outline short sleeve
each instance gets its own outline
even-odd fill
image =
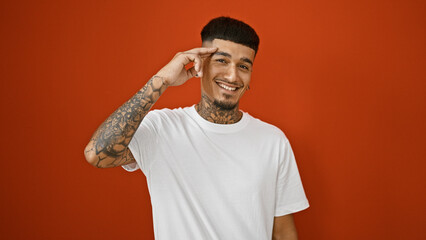
[[[127,171],[132,172],[141,169],[145,176],[149,170],[151,164],[153,159],[152,152],[155,148],[155,144],[157,143],[158,133],[158,127],[154,123],[159,121],[156,121],[156,115],[155,110],[149,112],[144,118],[130,142],[128,146],[134,157],[137,163],[132,163],[121,166]]]
[[[276,193],[275,216],[281,216],[289,214],[303,210],[309,207],[309,203],[306,197],[299,173],[296,162],[290,143],[286,140],[285,144],[282,146],[280,154],[280,160],[277,179],[276,189]]]

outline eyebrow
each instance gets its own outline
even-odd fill
[[[241,60],[250,64],[251,65],[253,65],[253,62],[249,59],[245,57],[244,57],[242,58],[241,59]]]
[[[217,55],[224,56],[230,58],[232,58],[231,54],[230,54],[226,52],[221,51],[213,53],[213,55]],[[245,57],[241,57],[243,58],[239,59],[252,65],[253,65],[253,62],[249,59]]]
[[[224,56],[229,58],[233,57],[228,53],[224,52],[220,51],[221,52],[216,52],[212,54],[215,55],[219,55]]]

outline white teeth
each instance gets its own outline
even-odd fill
[[[219,86],[227,90],[234,91],[237,89],[234,87],[229,87],[223,84],[219,83],[218,84]]]

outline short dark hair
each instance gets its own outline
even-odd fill
[[[257,54],[259,43],[259,38],[254,29],[247,24],[239,20],[228,17],[221,16],[223,17],[214,18],[202,29],[201,34],[202,42],[211,41],[217,39],[228,40],[240,44],[244,45],[253,49]]]

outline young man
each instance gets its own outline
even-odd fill
[[[240,99],[249,86],[254,59],[258,48],[259,38],[253,29],[243,22],[225,17],[220,17],[209,22],[202,31],[202,47],[176,54],[174,58],[147,82],[145,86],[128,101],[113,113],[96,131],[85,150],[85,155],[88,162],[99,168],[122,166],[130,172],[140,168],[146,176],[152,203],[155,238],[162,240],[200,240],[204,239],[225,240],[298,239],[292,213],[305,209],[309,206],[302,185],[292,150],[287,139],[281,130],[240,111],[238,105]],[[183,84],[192,77],[201,77],[201,101],[192,107],[148,111],[167,88]],[[194,61],[194,66],[187,70],[185,66]]]

